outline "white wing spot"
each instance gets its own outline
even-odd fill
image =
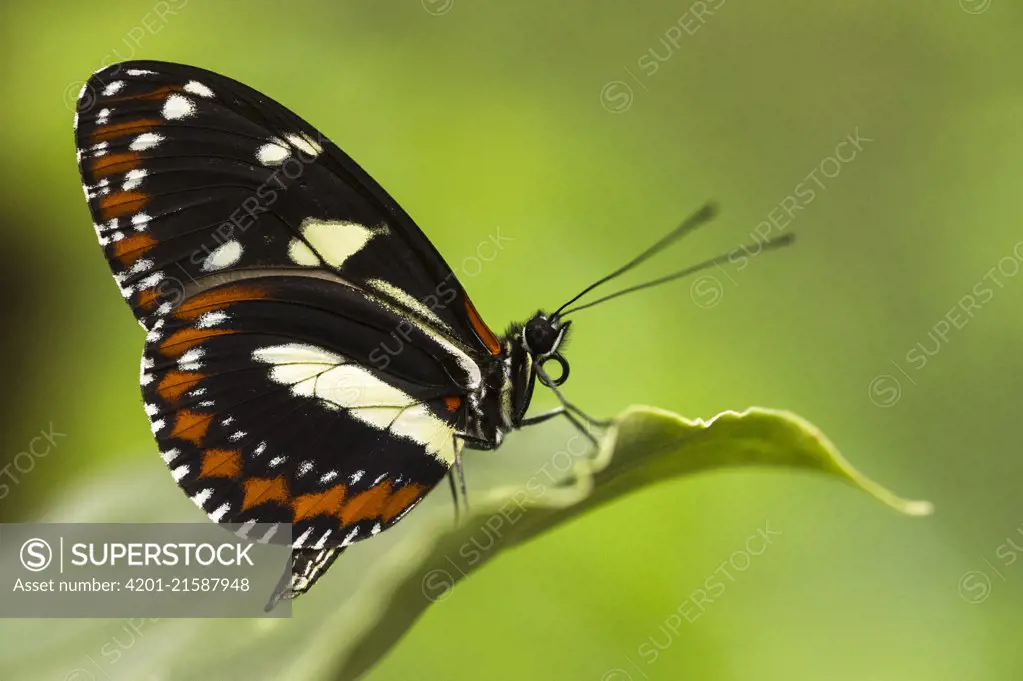
[[[188,81],[184,87],[185,92],[208,98],[214,97],[215,93],[205,85],[197,81]]]
[[[102,95],[107,96],[111,96],[115,94],[122,89],[125,84],[124,81],[114,81],[106,86],[102,91]]]
[[[310,247],[303,241],[297,238],[293,238],[289,244],[288,253],[291,260],[297,264],[303,266],[316,266],[321,265],[320,259]]]
[[[124,179],[121,190],[126,191],[134,189],[139,186],[148,173],[145,169],[134,169],[126,173]]]
[[[283,456],[278,456],[271,459],[268,464],[272,468],[276,467],[286,461],[287,457]]]
[[[307,460],[300,463],[297,472],[297,476],[303,476],[308,473],[313,469],[313,463]]]
[[[104,108],[99,111],[97,116],[96,123],[98,125],[102,125],[106,124],[112,109],[108,108]]]
[[[267,143],[258,148],[256,155],[257,159],[263,166],[273,166],[280,165],[290,154],[288,149],[281,145],[274,143]]]
[[[201,359],[206,352],[200,348],[192,348],[181,355],[178,361],[178,366],[181,371],[195,371],[201,368]]]
[[[312,532],[312,528],[309,528],[297,539],[293,542],[292,547],[295,548],[301,548]]]
[[[168,450],[161,453],[161,457],[164,462],[169,465],[175,461],[180,454],[180,450],[176,448],[173,448]]]
[[[144,231],[147,223],[151,220],[151,216],[144,212],[140,212],[132,217],[131,222],[137,231]]]
[[[330,470],[322,476],[319,481],[321,484],[325,484],[333,480],[338,477],[338,472],[335,470]]]
[[[157,146],[157,145],[165,139],[162,135],[155,133],[147,132],[136,137],[128,147],[133,151],[144,151]]]
[[[214,490],[211,488],[205,488],[191,497],[191,501],[201,508],[203,508],[206,502],[212,497]]]
[[[268,376],[273,382],[289,387],[292,395],[318,398],[323,406],[344,411],[361,422],[422,445],[427,451],[440,460],[449,464],[454,462],[451,424],[434,415],[427,407],[401,390],[382,380],[364,368],[347,362],[343,356],[312,345],[284,344],[256,349],[253,353],[253,359],[273,366]]]
[[[164,276],[164,272],[156,272],[151,275],[139,281],[140,289],[151,288],[155,287],[159,282],[163,280]],[[158,321],[158,325],[154,325],[153,329],[155,330],[161,327],[163,321],[162,319]]]
[[[151,423],[151,431],[155,436],[165,425],[165,420],[158,420]]]
[[[253,359],[269,364],[285,364],[297,360],[301,363],[313,363],[331,366],[344,363],[346,359],[340,355],[324,350],[316,346],[298,343],[291,343],[282,345],[270,346],[256,349],[253,353]]]
[[[162,114],[165,119],[172,120],[178,120],[190,117],[196,114],[197,108],[194,102],[188,98],[178,94],[172,94],[166,100],[162,110]]]
[[[360,528],[355,527],[345,538],[341,544],[341,547],[345,547],[351,544],[352,542],[358,534]]]
[[[145,335],[145,343],[154,343],[161,340],[159,339],[164,335],[159,331],[164,324],[164,319],[159,319]],[[163,272],[158,272],[147,278],[148,279],[156,278],[158,282],[163,275]],[[142,288],[146,288],[146,286],[142,286]]]
[[[155,75],[156,72],[150,70],[142,69],[130,69],[126,71],[126,74],[130,76],[134,76]]]
[[[226,268],[236,263],[241,259],[243,252],[243,248],[240,242],[236,240],[232,240],[224,243],[219,246],[211,253],[207,256],[202,265],[202,270],[208,272]]]
[[[357,470],[354,474],[350,476],[350,483],[353,484],[357,483],[360,479],[364,476],[365,472],[364,470]]]
[[[371,287],[391,298],[410,310],[422,316],[426,319],[443,329],[449,329],[448,325],[441,320],[431,309],[405,291],[397,287],[382,279],[371,279],[366,282]]]
[[[141,258],[133,264],[128,273],[132,275],[144,272],[150,269],[155,265],[153,259]]]
[[[314,548],[318,550],[323,548],[326,542],[326,541],[332,532],[333,531],[328,529],[315,544]]]
[[[220,506],[213,512],[209,514],[209,518],[215,522],[220,522],[226,515],[230,509],[230,503],[225,503]]]
[[[228,315],[221,311],[215,311],[211,312],[207,312],[201,315],[197,323],[197,328],[209,328],[218,325],[227,319]]]
[[[292,145],[297,148],[315,158],[323,151],[322,146],[306,134],[291,134],[285,135],[285,139]]]
[[[140,385],[145,386],[152,382],[153,376],[146,371],[154,366],[154,362],[152,359],[148,358],[143,355],[140,365]]]
[[[343,221],[325,221],[307,217],[300,225],[301,232],[305,239],[327,264],[340,268],[346,260],[362,250],[375,235],[386,233],[386,226],[370,228],[355,222]]]
[[[176,482],[180,482],[188,473],[190,469],[188,465],[182,465],[172,470],[172,476]]]

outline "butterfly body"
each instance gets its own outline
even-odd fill
[[[570,324],[540,311],[524,324],[513,324],[501,340],[502,351],[495,361],[488,365],[481,390],[471,397],[467,425],[462,437],[470,448],[488,450],[497,448],[508,433],[535,421],[526,419],[537,379],[547,383],[550,378],[538,368],[554,357],[561,363],[563,375],[551,384],[558,387],[567,377],[567,363],[559,353],[560,346],[564,343]]]

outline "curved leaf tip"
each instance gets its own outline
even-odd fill
[[[492,490],[474,497],[470,517],[457,526],[442,518],[430,532],[406,540],[398,560],[388,554],[375,588],[358,592],[340,619],[350,624],[354,613],[365,616],[368,625],[340,652],[336,678],[343,681],[357,678],[387,652],[431,603],[445,598],[454,584],[502,552],[604,503],[654,484],[707,470],[735,466],[774,466],[810,470],[832,475],[900,512],[912,516],[928,515],[933,509],[930,502],[905,500],[854,469],[820,430],[801,417],[788,412],[754,407],[741,412],[725,411],[707,420],[691,420],[654,407],[629,407],[615,419],[594,456],[577,460],[568,478],[536,497],[525,495],[522,485]],[[495,542],[484,554],[474,550],[468,557],[461,549],[512,505],[522,512],[514,522],[489,535]],[[436,576],[443,575],[442,588],[436,593]]]
[[[908,516],[927,516],[934,512],[933,504],[928,501],[903,499],[856,470],[821,430],[799,415],[786,411],[753,406],[741,412],[727,410],[707,419],[688,419],[667,411],[651,407],[629,407],[616,418],[616,428],[608,434],[600,455],[610,461],[616,456],[615,451],[630,446],[622,443],[619,434],[654,429],[669,436],[661,447],[677,450],[680,455],[693,459],[691,471],[738,465],[758,465],[800,468],[831,474],[846,483],[869,494],[886,505]],[[713,460],[683,450],[715,440],[721,436],[737,446],[732,456],[725,455]]]

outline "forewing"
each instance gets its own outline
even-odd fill
[[[421,323],[429,323],[469,349],[497,355],[500,351],[499,341],[480,318],[452,272],[412,220],[382,188],[349,157],[312,126],[270,98],[232,79],[198,68],[162,62],[136,61],[112,65],[93,74],[78,99],[75,136],[83,185],[97,233],[117,282],[139,321],[148,328],[209,277],[253,269],[281,268],[332,272],[384,299]]]

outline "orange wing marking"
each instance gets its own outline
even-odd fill
[[[466,296],[464,300],[466,312],[473,328],[480,339],[492,354],[496,356],[501,353],[501,343],[497,336],[493,333],[482,319],[471,300]]]
[[[180,410],[177,415],[174,427],[169,437],[177,438],[191,442],[196,445],[201,445],[213,417],[213,415],[200,413],[189,410]]]
[[[94,144],[114,139],[125,136],[129,134],[147,132],[158,126],[163,122],[159,119],[149,118],[121,122],[98,127],[91,133],[91,142]]]
[[[98,210],[102,220],[106,221],[139,212],[148,204],[150,198],[147,194],[140,192],[118,191],[100,197],[98,203]]]
[[[264,478],[251,478],[244,481],[244,497],[241,510],[243,512],[257,505],[270,502],[287,503],[290,497],[286,481],[283,476],[278,476],[272,479]]]
[[[210,449],[203,451],[201,469],[198,478],[211,477],[224,477],[235,478],[241,474],[241,452],[236,450]]]
[[[167,372],[156,389],[159,396],[166,401],[174,403],[178,402],[183,394],[195,386],[198,382],[207,377],[204,373],[193,372],[171,371]]]
[[[306,518],[324,514],[334,514],[341,505],[346,495],[346,488],[345,484],[339,484],[322,492],[303,495],[292,501],[293,524]]]

